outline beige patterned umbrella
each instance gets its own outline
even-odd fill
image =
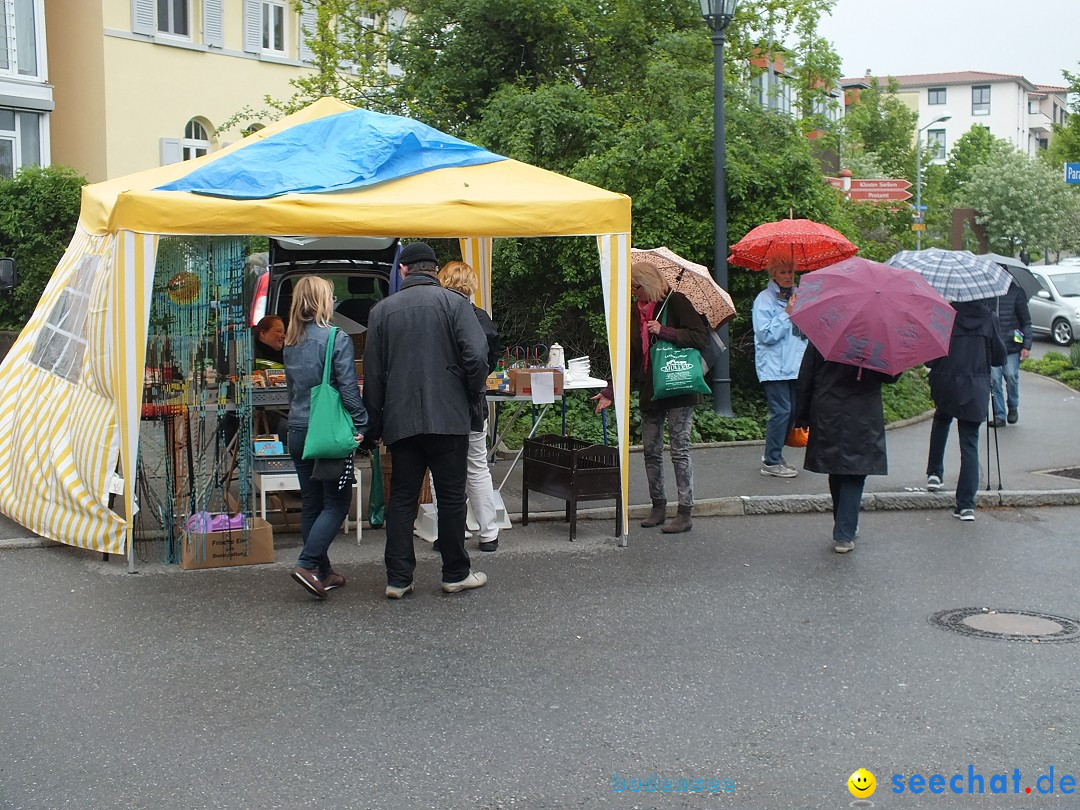
[[[631,249],[632,261],[644,261],[656,267],[668,282],[672,289],[684,294],[695,309],[706,318],[712,328],[717,328],[734,318],[736,313],[731,296],[713,280],[706,267],[684,259],[664,246],[652,249]]]

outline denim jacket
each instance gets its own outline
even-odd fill
[[[765,290],[758,294],[753,304],[752,313],[754,333],[756,370],[759,381],[795,380],[798,376],[806,343],[805,339],[795,334],[791,320],[786,311],[786,302],[778,299],[779,287],[775,282],[770,280]]]
[[[289,415],[288,426],[290,430],[307,430],[309,421],[311,389],[321,383],[327,344],[330,328],[310,323],[305,328],[304,336],[299,344],[284,347],[284,361],[289,399]],[[342,405],[352,418],[355,432],[365,433],[368,417],[359,393],[355,370],[353,345],[348,335],[339,330],[333,349],[330,380],[341,396]]]

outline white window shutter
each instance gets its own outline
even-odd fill
[[[181,143],[181,139],[177,138],[161,138],[159,143],[160,159],[161,166],[181,162],[182,158]]]
[[[154,0],[132,0],[132,31],[137,34],[152,35],[156,33],[157,22],[156,17],[156,8]]]
[[[313,8],[305,5],[300,16],[299,47],[299,56],[302,61],[311,63],[315,62],[315,54],[309,42],[316,36],[316,29],[318,17],[317,11]]]
[[[262,10],[260,0],[244,0],[244,18],[243,22],[244,30],[244,51],[250,53],[261,53],[262,47]]]
[[[224,0],[203,0],[203,43],[210,47],[224,48],[223,8]]]

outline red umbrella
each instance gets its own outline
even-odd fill
[[[793,259],[797,271],[812,271],[854,256],[858,248],[841,234],[828,226],[805,219],[789,219],[759,225],[746,234],[739,242],[732,246],[728,262],[754,270],[764,270],[772,258]]]
[[[919,273],[855,257],[825,268],[802,280],[797,290],[791,319],[822,354],[825,359],[878,371],[891,375],[947,354],[955,311]]]

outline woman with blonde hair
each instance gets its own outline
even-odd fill
[[[480,389],[470,401],[470,427],[466,484],[466,496],[479,527],[479,551],[492,552],[497,551],[499,528],[497,521],[493,484],[487,460],[486,423],[486,389]],[[439,283],[445,288],[458,293],[471,302],[478,283],[475,272],[467,263],[460,261],[450,261],[444,265],[438,274]],[[488,342],[488,374],[495,370],[500,346],[500,338],[489,315],[482,309],[473,305],[474,311]]]
[[[318,276],[304,276],[295,284],[285,339],[284,360],[289,401],[288,448],[297,472],[302,500],[301,523],[304,544],[291,577],[318,598],[324,599],[328,590],[346,585],[345,577],[332,570],[328,556],[328,548],[340,529],[350,507],[352,488],[347,460],[346,469],[332,480],[317,480],[314,475],[317,461],[302,458],[309,424],[311,389],[321,384],[333,312],[333,284]],[[340,394],[342,404],[352,418],[356,442],[361,442],[369,419],[360,397],[355,370],[353,345],[348,335],[338,330],[332,349],[330,382]]]
[[[647,528],[666,523],[667,509],[663,470],[663,441],[665,421],[670,435],[670,452],[675,474],[678,496],[678,508],[676,518],[660,530],[669,534],[690,531],[692,527],[693,473],[689,447],[694,407],[703,401],[703,395],[695,393],[654,399],[649,354],[652,343],[660,338],[682,348],[705,349],[708,336],[704,320],[682,293],[673,290],[658,269],[646,261],[637,261],[631,265],[631,291],[636,303],[636,319],[632,320],[630,346],[630,382],[638,387],[644,459],[652,507],[650,514],[640,525]],[[612,403],[613,392],[611,386],[592,398],[597,401],[597,413]]]
[[[764,290],[756,296],[752,310],[755,347],[755,365],[757,376],[765,391],[769,415],[760,470],[760,475],[791,479],[797,475],[797,470],[787,464],[782,454],[787,436],[794,424],[798,376],[807,340],[793,326],[790,316],[796,300],[797,290],[795,263],[790,253],[770,256],[766,268],[770,279]]]

